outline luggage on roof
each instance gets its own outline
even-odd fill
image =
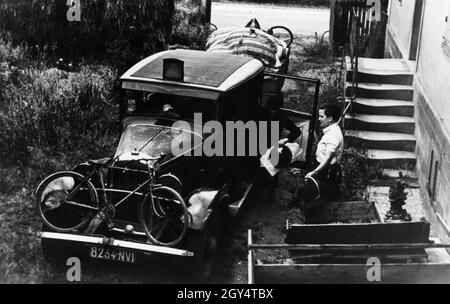
[[[287,56],[287,46],[285,42],[269,34],[262,30],[256,28],[242,27],[228,27],[217,30],[210,35],[206,44],[207,51],[212,52],[249,56],[258,59],[267,67],[274,68],[278,68],[282,66],[283,62]]]

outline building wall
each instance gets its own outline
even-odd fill
[[[448,24],[445,20],[448,15],[450,19],[450,0],[426,0],[423,15],[423,23],[416,70],[414,74],[416,134],[417,143],[416,148],[418,177],[423,188],[430,189],[429,196],[435,209],[444,219],[446,223],[450,226],[450,60],[445,55],[441,46],[445,29]],[[408,58],[412,29],[415,1],[403,0],[400,7],[400,0],[391,0],[390,22],[387,35],[387,52],[397,58]],[[434,163],[430,164],[432,151],[434,151]]]
[[[417,164],[417,170],[420,183],[427,193],[435,209],[445,220],[448,225],[450,225],[450,145],[449,132],[442,125],[441,121],[432,108],[432,104],[423,93],[423,88],[417,81],[415,85],[416,90],[415,99],[416,134],[417,142],[416,148]]]
[[[389,31],[396,41],[398,48],[402,51],[403,58],[407,58],[409,53],[412,30],[413,19],[415,4],[415,0],[390,0],[390,8],[388,26]]]
[[[425,7],[422,36],[420,44],[420,48],[418,64],[417,77],[422,84],[429,99],[432,104],[432,108],[438,115],[438,119],[442,121],[447,130],[450,130],[450,61],[446,57],[441,46],[446,25],[445,18],[450,15],[450,0],[428,0]]]
[[[446,57],[441,47],[446,24],[445,20],[450,13],[450,0],[426,0],[421,40],[415,80],[416,96],[417,146],[416,151],[418,158],[418,163],[417,167],[422,185],[432,184],[431,198],[434,202],[436,211],[440,213],[446,222],[450,225],[450,93],[450,61]],[[434,161],[431,165],[431,151],[434,151]],[[430,182],[430,167],[432,167],[431,178]],[[437,172],[434,172],[437,163]]]

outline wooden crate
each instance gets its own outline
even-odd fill
[[[250,229],[248,239],[248,283],[371,283],[368,279],[368,273],[373,264],[367,265],[371,258],[377,258],[380,262],[381,283],[450,283],[450,258],[438,263],[428,263],[426,249],[450,248],[450,244],[435,244],[429,240],[430,224],[426,222],[411,222],[407,223],[329,224],[315,224],[311,225],[297,224],[287,224],[286,239],[285,244],[253,244]],[[255,260],[255,250],[278,250],[285,249],[289,254],[289,258],[275,263],[264,264]]]
[[[376,223],[381,222],[379,214],[373,202],[359,201],[352,202],[335,202],[327,203],[321,207],[306,211],[305,212],[306,224],[319,224],[342,223]]]

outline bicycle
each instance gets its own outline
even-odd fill
[[[109,230],[114,228],[113,220],[116,208],[133,197],[138,196],[143,197],[140,202],[138,219],[151,243],[164,246],[173,246],[180,242],[185,236],[190,218],[185,202],[180,194],[181,186],[177,190],[157,182],[153,162],[158,160],[162,156],[136,159],[136,161],[145,166],[149,178],[132,190],[110,189],[106,187],[105,178],[105,171],[113,169],[127,169],[115,165],[117,159],[106,159],[88,162],[93,168],[85,175],[72,171],[63,171],[52,174],[43,180],[38,187],[36,193],[36,201],[39,215],[45,225],[54,231],[66,233],[83,231],[85,233],[93,234],[101,223],[106,223]],[[121,192],[126,196],[115,203],[108,199],[107,193]],[[93,185],[99,183],[99,188]],[[94,180],[95,175],[98,179]]]

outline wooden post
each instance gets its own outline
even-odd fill
[[[248,284],[254,284],[254,260],[253,249],[250,248],[251,245],[253,245],[252,236],[252,231],[250,228],[248,231],[248,247],[249,245],[248,252]]]
[[[330,45],[333,49],[334,45],[334,26],[335,12],[336,0],[331,0],[330,3],[330,23],[329,27],[330,31],[329,34],[329,39]]]
[[[344,46],[348,41],[348,32],[347,34],[348,26],[348,9],[339,4],[337,0],[331,0],[330,7],[330,35],[329,33],[330,45],[335,53],[338,51],[339,47]]]
[[[381,17],[381,21],[377,22],[373,30],[370,34],[369,43],[364,56],[370,58],[383,58],[384,56],[385,43],[386,31],[388,17],[386,13],[382,11]]]
[[[205,4],[205,18],[207,23],[211,23],[211,16],[212,4],[212,0],[204,0]]]
[[[211,12],[212,0],[199,0],[198,5],[200,11],[202,16],[202,22],[205,23],[211,23]]]

